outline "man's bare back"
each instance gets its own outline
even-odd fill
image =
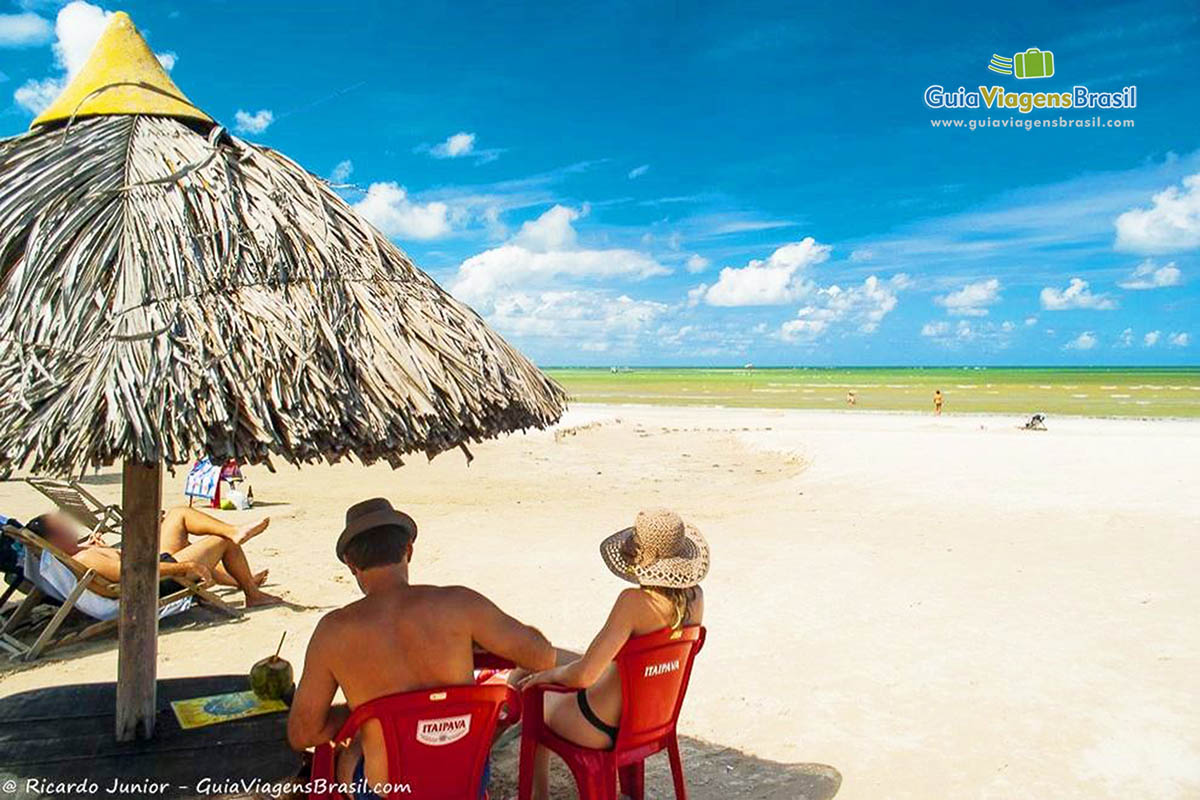
[[[486,649],[489,638],[492,646],[512,651],[511,655],[536,660],[539,654],[534,640],[524,649],[522,641],[504,642],[504,630],[494,634],[493,629],[506,627],[502,612],[479,594],[463,587],[405,586],[374,593],[328,615],[319,625],[313,640],[327,639],[330,646],[329,666],[351,708],[382,695],[442,686],[470,684],[473,680],[473,646],[477,641]]]

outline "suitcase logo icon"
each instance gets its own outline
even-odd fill
[[[994,54],[988,65],[988,69],[999,74],[1012,75],[1019,79],[1047,78],[1055,75],[1054,56],[1051,51],[1044,51],[1037,48],[1030,48],[1025,51],[1014,54],[1011,58]]]

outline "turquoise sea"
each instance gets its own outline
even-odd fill
[[[931,409],[933,392],[940,389],[945,398],[945,413],[978,412],[1024,414],[1035,413],[1135,417],[1200,417],[1200,367],[1120,368],[1003,367],[921,368],[906,367],[790,368],[552,368],[546,370],[579,402],[781,408],[846,409],[848,392],[854,391],[859,409],[922,411]]]

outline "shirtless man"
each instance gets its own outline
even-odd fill
[[[269,517],[242,527],[232,526],[193,508],[181,507],[167,511],[160,527],[160,597],[181,588],[171,577],[182,577],[201,582],[239,587],[244,592],[246,608],[282,603],[282,598],[264,592],[259,588],[267,576],[267,571],[252,573],[241,545],[261,532],[269,525]],[[92,568],[103,578],[115,582],[120,580],[121,550],[106,546],[97,535],[81,544],[71,522],[58,512],[35,517],[28,527],[87,567]]]
[[[303,672],[291,706],[288,722],[288,742],[299,750],[331,741],[356,706],[384,695],[452,685],[474,684],[473,649],[475,644],[528,670],[543,670],[555,665],[555,650],[540,632],[511,618],[479,593],[460,586],[411,585],[408,568],[418,527],[408,515],[395,511],[387,500],[378,498],[355,504],[346,513],[346,527],[337,541],[336,552],[352,573],[365,597],[324,616],[314,631],[307,650]],[[389,776],[381,728],[370,720],[348,748],[338,753],[336,776],[339,783],[377,788],[402,776]],[[339,686],[349,705],[331,706]],[[373,798],[372,792],[359,792],[355,798]]]

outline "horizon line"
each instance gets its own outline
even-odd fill
[[[1106,364],[1081,365],[1025,364],[1002,365],[990,364],[930,365],[864,364],[829,365],[779,364],[720,365],[688,364],[645,364],[603,365],[555,364],[551,365],[540,365],[539,369],[550,370],[582,369],[612,370],[659,369],[777,370],[782,369],[973,369],[1082,370],[1188,370],[1200,371],[1200,364],[1166,364],[1144,365]]]

